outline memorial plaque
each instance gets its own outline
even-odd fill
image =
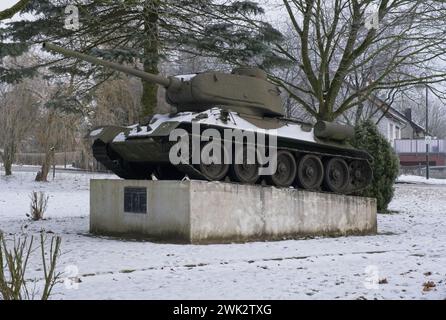
[[[143,214],[147,214],[147,188],[127,187],[124,190],[124,212],[128,213]]]

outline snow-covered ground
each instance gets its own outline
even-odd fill
[[[446,179],[437,179],[433,178],[427,179],[425,177],[410,175],[402,175],[396,180],[400,183],[412,183],[421,184],[440,185],[446,185]]]
[[[68,281],[56,287],[53,299],[363,299],[413,299],[446,299],[446,185],[397,184],[395,198],[389,208],[397,213],[389,215],[379,215],[379,235],[366,237],[322,238],[304,240],[204,246],[162,244],[147,242],[125,241],[103,237],[94,237],[88,234],[89,182],[90,178],[113,178],[106,175],[93,175],[77,173],[57,173],[55,181],[43,184],[33,182],[34,172],[16,172],[12,178],[0,177],[0,228],[6,235],[35,234],[43,230],[61,235],[63,239],[59,270],[70,276],[77,276],[80,280],[75,283]],[[46,221],[30,222],[25,215],[29,209],[29,195],[33,190],[46,192],[50,197]],[[28,277],[41,277],[39,259],[35,254]],[[428,291],[423,291],[423,284],[431,281],[437,286]]]

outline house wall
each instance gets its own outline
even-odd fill
[[[392,118],[383,117],[378,124],[378,129],[381,134],[393,145],[395,139],[406,138],[406,132],[404,128],[408,126],[407,124]],[[378,121],[382,114],[382,112],[376,116],[372,117],[374,121]],[[392,134],[390,133],[392,129]]]
[[[381,120],[378,124],[378,129],[382,135],[384,135],[389,141],[389,131],[388,133],[389,120],[385,117],[381,119]],[[377,118],[376,121],[378,120],[378,117],[375,118]]]
[[[402,129],[402,134],[401,138],[404,139],[411,139],[416,138],[414,131],[412,127],[413,126],[407,125]]]

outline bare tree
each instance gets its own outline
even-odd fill
[[[291,60],[294,68],[302,72],[303,80],[298,83],[288,80],[279,74],[272,75],[272,79],[281,85],[291,97],[316,119],[331,121],[367,100],[372,92],[392,90],[412,86],[418,83],[436,83],[446,80],[446,71],[441,67],[442,55],[446,50],[446,44],[443,40],[446,34],[446,29],[442,23],[446,16],[446,5],[445,1],[423,0],[282,0],[284,9],[288,15],[292,32],[292,39],[296,39],[294,45],[284,44],[276,44],[276,53]],[[359,70],[359,85],[355,90],[351,90],[343,99],[339,99],[345,84]]]
[[[40,151],[45,154],[44,156],[41,168],[36,177],[36,181],[44,182],[48,181],[48,175],[51,169],[51,167],[54,161],[55,152],[60,149],[68,135],[73,133],[72,129],[77,130],[77,128],[69,126],[70,122],[73,123],[78,120],[76,116],[68,114],[61,110],[56,108],[48,108],[44,107],[40,109],[40,114],[36,121],[35,138]]]
[[[429,134],[440,139],[446,138],[446,107],[441,96],[442,89],[437,89],[434,87],[430,87],[429,93],[429,105],[426,111],[426,92],[424,86],[420,86],[409,90],[401,91],[396,97],[394,104],[395,108],[403,112],[407,109],[411,109],[411,117],[414,122],[424,127],[426,122],[426,112],[427,110],[429,119],[428,128]]]
[[[51,80],[47,80],[42,77],[34,79],[34,88],[33,92],[38,99],[39,106],[37,115],[35,121],[34,134],[35,142],[40,152],[44,153],[44,158],[42,162],[41,168],[36,177],[36,181],[46,182],[48,179],[48,175],[54,160],[55,152],[68,142],[76,140],[82,115],[73,111],[72,107],[66,105],[71,102],[63,99],[69,97],[73,94],[73,82],[66,84],[58,82],[56,83]]]
[[[35,100],[29,89],[30,82],[28,81],[12,87],[4,87],[0,89],[0,144],[1,148],[0,153],[3,161],[5,172],[7,176],[12,174],[12,168],[18,148],[32,128],[34,123],[35,113]]]
[[[117,79],[109,80],[101,84],[95,92],[95,106],[93,109],[93,126],[106,124],[113,125],[128,125],[133,124],[138,121],[138,116],[140,112],[141,105],[142,85],[138,79],[124,75]]]

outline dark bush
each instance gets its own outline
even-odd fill
[[[373,171],[373,181],[370,187],[359,193],[362,196],[377,198],[378,212],[387,212],[387,208],[394,195],[394,184],[399,172],[399,160],[392,147],[385,137],[379,132],[375,123],[369,120],[361,123],[355,129],[355,139],[352,144],[357,148],[367,150],[374,158],[372,165]]]

